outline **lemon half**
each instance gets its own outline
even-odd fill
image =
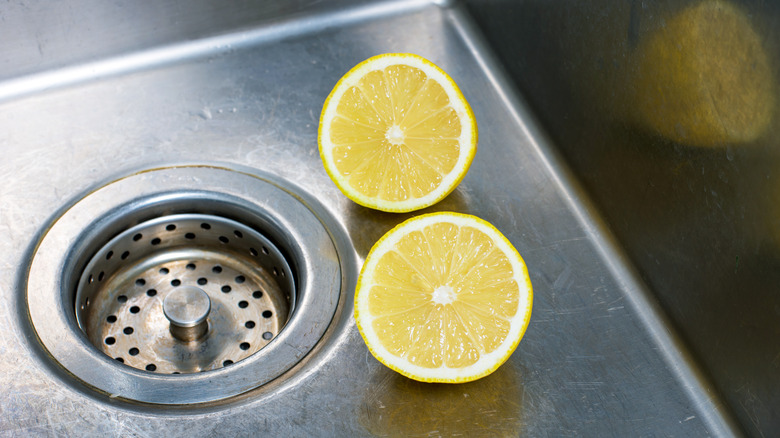
[[[440,68],[417,54],[381,54],[364,61],[353,68],[340,79],[326,100],[321,114],[318,136],[319,150],[325,169],[333,181],[348,198],[361,205],[388,212],[409,212],[432,205],[447,196],[463,179],[475,155],[477,140],[477,123],[471,108],[453,80]]]
[[[533,294],[525,262],[509,241],[492,225],[477,217],[458,213],[444,212],[418,216],[404,222],[388,232],[373,247],[367,257],[359,278],[355,300],[355,318],[360,332],[373,356],[389,368],[418,381],[458,383],[476,380],[493,372],[511,356],[524,334],[530,320]]]

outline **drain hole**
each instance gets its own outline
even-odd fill
[[[262,316],[265,318],[271,318],[273,314],[272,311],[268,310],[262,312]]]
[[[157,368],[155,364],[149,364],[144,368],[148,371],[156,371]]]
[[[198,279],[197,282],[200,285],[206,285],[208,281],[206,278],[205,278],[202,277]]]
[[[223,293],[227,293],[231,292],[232,288],[228,285],[224,285],[226,286],[222,286],[221,290]]]
[[[264,332],[262,336],[265,340],[271,340],[273,338],[273,334],[270,332]]]
[[[88,283],[91,283],[89,284],[93,283],[93,277],[91,274],[88,278]]]
[[[125,327],[123,330],[124,334],[129,335],[131,335],[134,331],[135,330],[131,327]]]
[[[274,276],[278,276],[279,275],[279,271],[277,267],[274,267],[273,270],[273,274]]]
[[[144,286],[146,283],[147,282],[143,279],[137,279],[135,282],[136,285],[139,286]]]
[[[105,273],[102,271],[101,271],[98,276],[98,281],[102,281],[104,278]]]
[[[196,269],[196,265],[194,263],[190,263],[186,265],[186,269],[189,270],[194,270]]]
[[[116,340],[114,337],[107,337],[104,342],[108,345],[112,345],[115,344]]]
[[[235,282],[239,284],[244,283],[246,280],[247,279],[243,276],[240,275],[235,278]]]
[[[356,278],[360,257],[353,252],[344,229],[330,226],[341,224],[332,212],[316,201],[316,193],[298,193],[298,185],[262,171],[234,171],[224,166],[188,165],[165,165],[138,171],[97,187],[72,206],[53,213],[45,233],[38,233],[19,286],[25,293],[16,309],[30,322],[30,335],[56,369],[62,369],[68,384],[78,382],[78,392],[97,391],[140,407],[170,405],[175,413],[203,406],[212,411],[254,399],[261,386],[300,378],[298,363],[327,353],[316,347],[339,318],[351,292],[348,280]],[[179,301],[186,310],[177,315],[175,299],[199,295],[198,302]],[[266,309],[272,312],[270,319],[261,316]],[[114,344],[107,345],[106,338],[114,337]],[[295,349],[281,342],[290,339]],[[196,311],[186,307],[197,303]],[[180,378],[169,377],[177,371]]]
[[[115,360],[121,363],[124,363],[125,362],[123,358],[121,357],[116,357]]]

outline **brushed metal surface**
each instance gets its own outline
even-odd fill
[[[195,32],[167,33],[131,20],[150,42],[123,55],[103,41],[113,30],[97,12],[79,9],[97,27],[77,42],[96,45],[94,57],[69,59],[57,63],[22,69],[0,84],[0,143],[4,156],[0,166],[0,288],[0,355],[0,431],[8,436],[107,434],[138,436],[179,435],[363,436],[368,435],[688,436],[729,435],[736,433],[692,361],[679,348],[645,288],[636,279],[597,217],[520,100],[461,9],[420,2],[318,2],[316,17],[286,15],[268,24],[249,13],[224,21],[219,8],[210,9],[214,22],[229,22],[220,36]],[[413,51],[435,62],[455,79],[474,109],[480,128],[480,145],[470,171],[456,191],[428,211],[451,210],[472,213],[492,222],[517,248],[526,261],[535,291],[535,309],[527,334],[509,361],[489,377],[464,385],[418,384],[395,374],[371,358],[351,319],[354,276],[346,275],[347,297],[317,348],[286,375],[225,404],[183,410],[128,405],[79,385],[41,353],[24,311],[22,292],[29,260],[50,219],[102,183],[136,171],[186,161],[268,173],[299,188],[305,203],[321,206],[329,229],[344,230],[347,238],[332,237],[344,264],[359,265],[374,242],[385,232],[411,215],[374,212],[347,201],[330,181],[318,160],[316,133],[321,104],[339,77],[356,63],[380,52]],[[36,14],[15,8],[17,26],[36,22]],[[197,30],[199,22],[188,15],[179,26]],[[183,179],[177,184],[198,186],[198,179]],[[176,18],[163,12],[169,26],[177,27]],[[47,39],[66,31],[53,29]]]

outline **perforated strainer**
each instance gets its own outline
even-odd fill
[[[218,216],[197,214],[165,216],[144,222],[121,233],[100,248],[87,265],[78,283],[76,298],[76,315],[79,326],[98,349],[118,361],[134,368],[162,373],[192,373],[220,368],[243,360],[268,344],[283,328],[295,306],[294,275],[284,255],[262,234],[236,221]]]

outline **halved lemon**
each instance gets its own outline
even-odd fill
[[[373,57],[357,65],[340,79],[326,100],[321,114],[318,136],[320,154],[326,170],[333,181],[348,198],[363,206],[390,212],[407,212],[430,206],[447,196],[463,179],[476,152],[477,136],[476,120],[469,105],[453,80],[441,69],[426,59],[414,54],[386,54]]]
[[[494,226],[477,217],[458,213],[444,212],[417,216],[402,223],[383,236],[369,252],[359,277],[355,300],[355,318],[360,332],[373,356],[389,368],[418,381],[458,383],[476,380],[493,372],[511,356],[524,334],[530,320],[533,292],[525,263],[514,247]]]

